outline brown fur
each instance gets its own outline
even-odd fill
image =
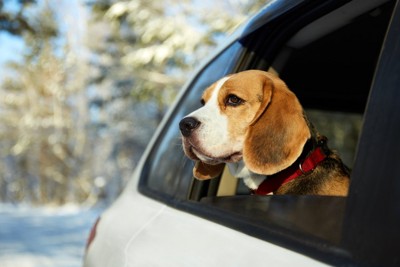
[[[345,166],[337,154],[329,149],[325,145],[324,149],[327,154],[327,158],[320,163],[313,171],[305,174],[292,181],[281,186],[274,194],[284,194],[307,195],[324,195],[347,196],[350,181],[349,177],[350,173],[349,169]],[[325,138],[326,137],[318,136],[317,139]]]
[[[224,168],[225,164],[221,164],[213,165],[206,164],[200,161],[197,161],[194,168],[193,169],[193,176],[200,180],[205,180],[217,177],[221,174]]]
[[[257,173],[268,175],[274,174],[288,167],[295,162],[302,152],[303,147],[311,135],[304,117],[302,107],[295,96],[280,79],[273,75],[263,72],[259,73],[264,76],[263,99],[262,103],[247,131],[243,151],[243,157],[246,165],[253,171]]]

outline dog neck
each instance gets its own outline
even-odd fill
[[[297,161],[288,168],[276,174],[272,175],[268,177],[260,184],[256,190],[253,190],[253,194],[260,195],[265,195],[270,194],[276,191],[283,185],[301,176],[306,175],[311,172],[317,167],[319,163],[323,161],[327,156],[321,147],[317,147],[305,158]]]
[[[230,172],[234,176],[242,179],[246,186],[250,188],[254,194],[261,195],[265,195],[270,194],[277,190],[280,186],[295,179],[300,176],[312,171],[320,162],[326,158],[326,137],[321,137],[323,138],[317,141],[313,139],[309,140],[304,147],[301,156],[288,168],[270,176],[261,175],[253,172],[247,168],[242,160],[239,162],[227,164]]]
[[[241,161],[233,163],[227,163],[227,165],[231,174],[236,177],[239,178],[243,179],[243,181],[247,187],[248,187],[252,190],[256,190],[263,181],[265,180],[266,176],[264,175],[257,174],[249,170],[245,165],[242,159]]]

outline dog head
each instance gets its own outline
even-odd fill
[[[233,163],[243,160],[246,167],[251,171],[258,174],[269,175],[276,173],[288,167],[295,162],[302,152],[304,146],[311,134],[301,106],[297,98],[278,77],[268,72],[253,70],[249,70],[225,77],[216,82],[206,89],[201,99],[203,106],[182,119],[179,126],[181,131],[184,151],[187,156],[196,162],[193,172],[195,177],[199,179],[206,179],[218,176],[222,171],[224,163]]]

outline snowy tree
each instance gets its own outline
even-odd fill
[[[12,2],[9,0],[0,0],[0,31],[5,31],[13,35],[19,36],[27,32],[33,33],[36,30],[31,26],[27,15],[24,11],[32,5],[37,3],[35,0],[19,0],[18,10],[16,12],[6,11],[4,7],[6,3]]]
[[[70,194],[79,194],[78,198],[84,198],[88,193],[82,187],[84,177],[82,165],[86,163],[87,146],[85,128],[87,118],[86,109],[86,102],[82,101],[83,94],[82,89],[85,83],[84,76],[84,66],[78,62],[76,56],[69,48],[67,42],[62,45],[57,42],[58,32],[58,26],[56,22],[54,12],[48,4],[35,11],[30,9],[35,15],[30,18],[29,22],[34,31],[27,31],[22,34],[27,48],[23,58],[23,62],[14,62],[9,64],[15,74],[5,79],[0,89],[0,116],[1,126],[2,168],[1,182],[6,191],[2,196],[10,200],[27,200],[36,203],[64,203],[71,198],[78,197]]]
[[[3,1],[0,1],[0,30],[22,36],[27,49],[22,61],[8,64],[15,74],[3,79],[0,90],[0,199],[10,201],[31,201],[35,203],[62,203],[73,201],[95,203],[99,197],[112,201],[122,189],[132,172],[136,163],[168,106],[192,70],[217,44],[219,40],[229,32],[251,12],[249,6],[256,7],[258,1],[225,0],[221,1],[176,0],[156,1],[134,0],[127,1],[105,0],[87,1],[92,16],[87,31],[87,47],[91,53],[78,54],[72,47],[72,33],[63,33],[55,14],[62,14],[55,1],[21,0],[17,13],[12,14],[3,10]]]
[[[161,118],[165,107],[169,105],[191,70],[215,47],[219,39],[228,33],[247,17],[251,10],[259,7],[261,1],[205,1],[172,0],[160,1],[133,0],[126,1],[99,0],[101,1],[93,1],[93,7],[97,20],[108,26],[111,32],[108,36],[109,45],[107,54],[109,67],[114,66],[119,70],[124,69],[119,74],[126,85],[131,86],[130,94],[137,100],[142,101],[150,100],[157,104],[158,110]],[[109,74],[106,70],[101,73],[103,80]],[[111,71],[111,75],[116,78],[115,72]]]

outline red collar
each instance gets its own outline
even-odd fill
[[[276,191],[279,187],[288,182],[293,180],[302,175],[315,169],[320,162],[326,158],[326,156],[321,147],[317,147],[314,151],[307,156],[303,161],[298,164],[296,163],[292,165],[288,168],[276,174],[267,177],[259,186],[256,190],[253,190],[253,194],[260,195],[266,195]]]

